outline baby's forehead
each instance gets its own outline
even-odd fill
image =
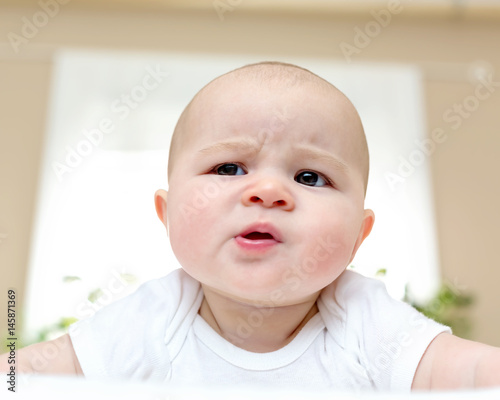
[[[259,76],[244,74],[235,74],[222,77],[203,88],[190,104],[185,113],[184,122],[194,125],[198,125],[233,113],[238,113],[240,120],[250,120],[256,116],[269,119],[265,122],[274,125],[285,122],[297,116],[305,116],[306,112],[320,119],[345,122],[349,119],[359,120],[357,112],[345,95],[333,86],[319,79],[298,79],[293,76],[266,77],[263,81]],[[329,113],[323,113],[326,108]]]
[[[354,131],[364,131],[357,112],[345,95],[332,85],[318,78],[312,79],[298,79],[293,76],[266,77],[264,81],[258,76],[245,74],[225,76],[205,87],[198,97],[191,103],[185,119],[187,127],[185,134],[189,134],[196,132],[196,136],[210,130],[209,126],[214,128],[210,135],[216,135],[219,128],[226,128],[233,122],[248,126],[254,134],[287,132],[292,133],[299,128],[310,137],[322,140],[336,136],[342,136],[345,130],[348,136],[355,136]],[[273,137],[290,140],[291,135],[273,135]]]

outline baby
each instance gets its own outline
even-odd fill
[[[361,390],[453,389],[500,385],[500,349],[451,336],[449,329],[421,315],[411,307],[389,297],[382,283],[346,270],[364,239],[369,235],[375,219],[372,210],[363,209],[369,166],[367,145],[361,121],[353,105],[337,88],[309,71],[293,65],[267,62],[246,66],[223,75],[202,88],[182,113],[172,139],[168,169],[169,191],[159,190],[155,195],[156,212],[167,230],[173,250],[182,267],[165,277],[142,285],[136,292],[72,326],[69,334],[50,342],[33,345],[17,352],[17,368],[33,372],[78,374],[92,377],[151,380],[180,384],[217,385],[237,384],[305,389]],[[50,360],[33,362],[46,345],[58,350]],[[0,370],[10,370],[6,355],[0,357]]]

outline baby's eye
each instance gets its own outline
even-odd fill
[[[222,164],[214,168],[214,172],[218,174],[219,175],[244,175],[245,171],[238,164],[232,163],[225,163],[227,164]]]
[[[324,186],[328,184],[327,180],[316,173],[311,171],[301,171],[295,178],[295,179],[298,183],[303,184],[309,186]]]

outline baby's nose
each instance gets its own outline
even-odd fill
[[[262,179],[256,184],[245,190],[242,196],[242,202],[245,206],[249,206],[259,204],[266,208],[279,207],[290,212],[294,207],[294,201],[292,196],[284,185],[276,179]]]

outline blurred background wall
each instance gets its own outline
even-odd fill
[[[498,176],[500,167],[500,6],[490,1],[486,7],[475,1],[465,2],[438,1],[422,4],[393,1],[383,2],[311,1],[269,2],[244,0],[198,1],[96,1],[37,1],[0,1],[0,331],[6,330],[6,291],[11,286],[18,291],[18,310],[22,306],[38,180],[38,171],[42,150],[54,51],[61,47],[192,52],[216,54],[265,54],[269,60],[279,56],[297,56],[333,59],[343,62],[398,62],[418,65],[423,71],[428,134],[438,127],[444,129],[447,139],[436,146],[430,157],[443,280],[451,282],[457,291],[474,294],[476,300],[468,315],[473,323],[472,339],[500,346],[500,255],[497,251],[500,195]],[[31,21],[44,4],[53,4],[53,16],[30,37],[12,47],[12,32],[20,35],[25,20]],[[489,97],[474,102],[476,85],[467,79],[473,65],[484,69],[490,75]],[[377,32],[374,21],[383,26]],[[372,35],[361,38],[367,29]]]

